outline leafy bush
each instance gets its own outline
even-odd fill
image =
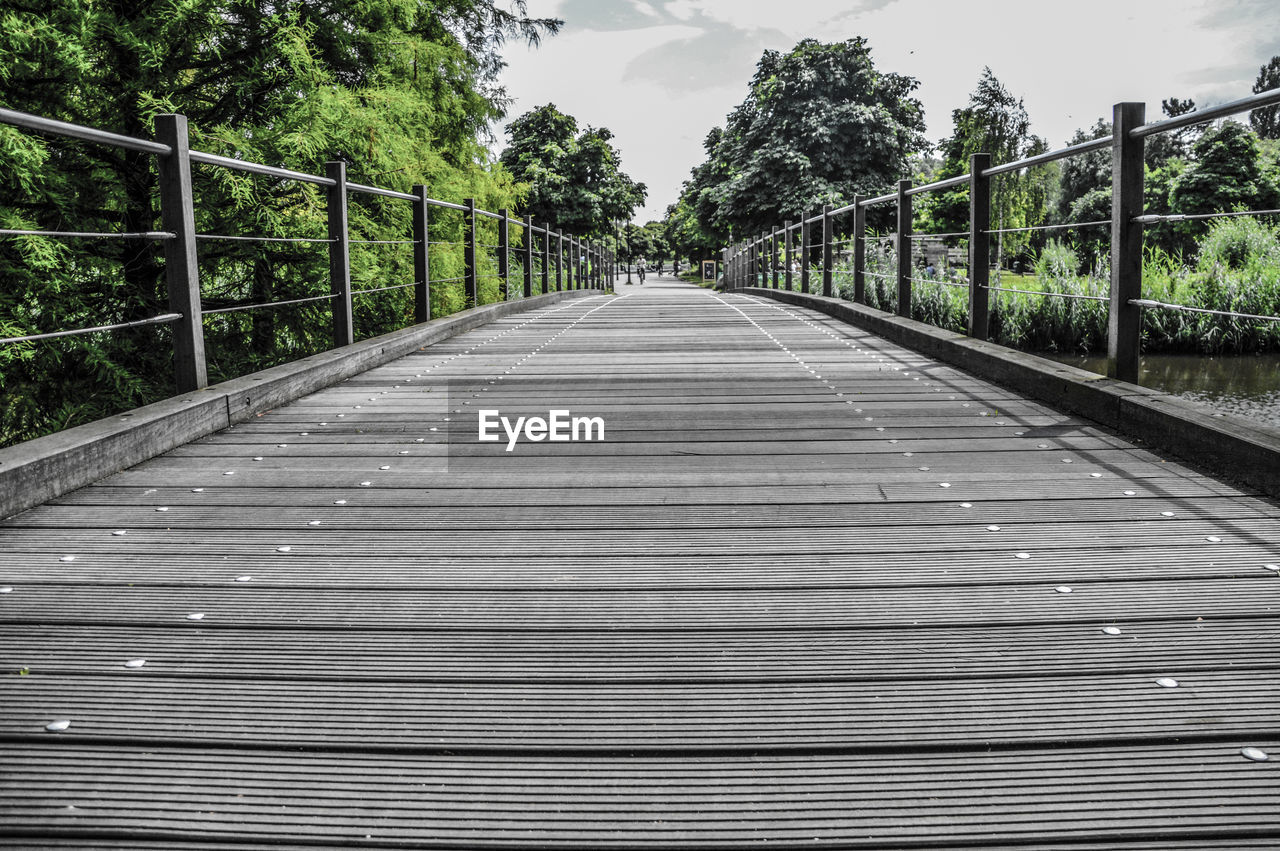
[[[1100,252],[1084,265],[1077,250],[1052,239],[1041,252],[1032,277],[996,273],[991,286],[1028,291],[1016,293],[993,290],[990,295],[990,339],[1007,346],[1032,351],[1089,353],[1106,350],[1110,259]],[[1280,316],[1280,231],[1248,216],[1213,221],[1200,246],[1194,267],[1159,247],[1149,248],[1144,258],[1143,297],[1168,304],[1265,316]],[[1144,352],[1178,352],[1211,354],[1280,351],[1280,323],[1154,308],[1143,310],[1142,343]],[[941,282],[914,284],[911,318],[961,333],[967,325],[968,289]],[[896,310],[896,252],[869,237],[866,255],[866,300],[869,306],[888,311]],[[840,276],[839,296],[851,299],[854,291],[850,265]],[[952,270],[943,277],[956,284],[964,279]]]

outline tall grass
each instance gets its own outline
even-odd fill
[[[1073,247],[1051,240],[1038,258],[1033,276],[993,272],[991,286],[1061,295],[990,292],[990,338],[998,343],[1022,350],[1084,354],[1105,351],[1108,313],[1109,263],[1106,255],[1083,259]],[[1143,298],[1191,307],[1268,316],[1280,316],[1280,230],[1248,216],[1215,221],[1190,262],[1154,247],[1144,257]],[[1280,322],[1234,318],[1161,309],[1143,309],[1142,348],[1148,353],[1252,353],[1280,351]],[[964,270],[942,268],[937,273],[938,282],[913,282],[911,318],[961,333],[967,325],[968,289],[943,283],[964,283]],[[896,310],[896,254],[890,246],[878,247],[869,240],[866,255],[866,293],[869,306],[888,311]],[[837,276],[839,295],[850,300],[854,291],[851,273]]]

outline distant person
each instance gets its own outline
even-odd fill
[[[638,259],[636,266],[637,266],[638,283],[643,284],[645,279],[647,265],[646,258],[642,257]]]
[[[657,269],[657,273],[661,276],[664,270],[664,261],[659,260]]]

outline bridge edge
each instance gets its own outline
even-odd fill
[[[845,300],[778,290],[746,287],[736,292],[811,308],[1039,400],[1054,407],[1087,418],[1149,446],[1276,497],[1280,497],[1280,431],[1226,414],[1214,414],[1204,407],[1172,395],[1103,376],[983,340],[979,340]]]
[[[231,380],[0,450],[0,519],[5,519],[168,451],[351,376],[508,315],[569,299],[602,294],[601,290],[587,289],[547,293],[530,298],[480,306]]]

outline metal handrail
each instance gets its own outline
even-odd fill
[[[88,141],[149,153],[167,156],[172,153],[172,148],[165,144],[110,132],[0,107],[0,122],[41,132],[82,139]]]
[[[193,149],[189,151],[190,160],[194,162],[224,167],[235,170],[326,186],[336,186],[336,181],[330,178],[252,162],[230,157],[202,152]]]
[[[1280,104],[1280,87],[1261,92],[1216,106],[1202,109],[1136,127],[1129,131],[1130,138],[1139,139],[1162,132],[1166,132],[1267,106]]]

